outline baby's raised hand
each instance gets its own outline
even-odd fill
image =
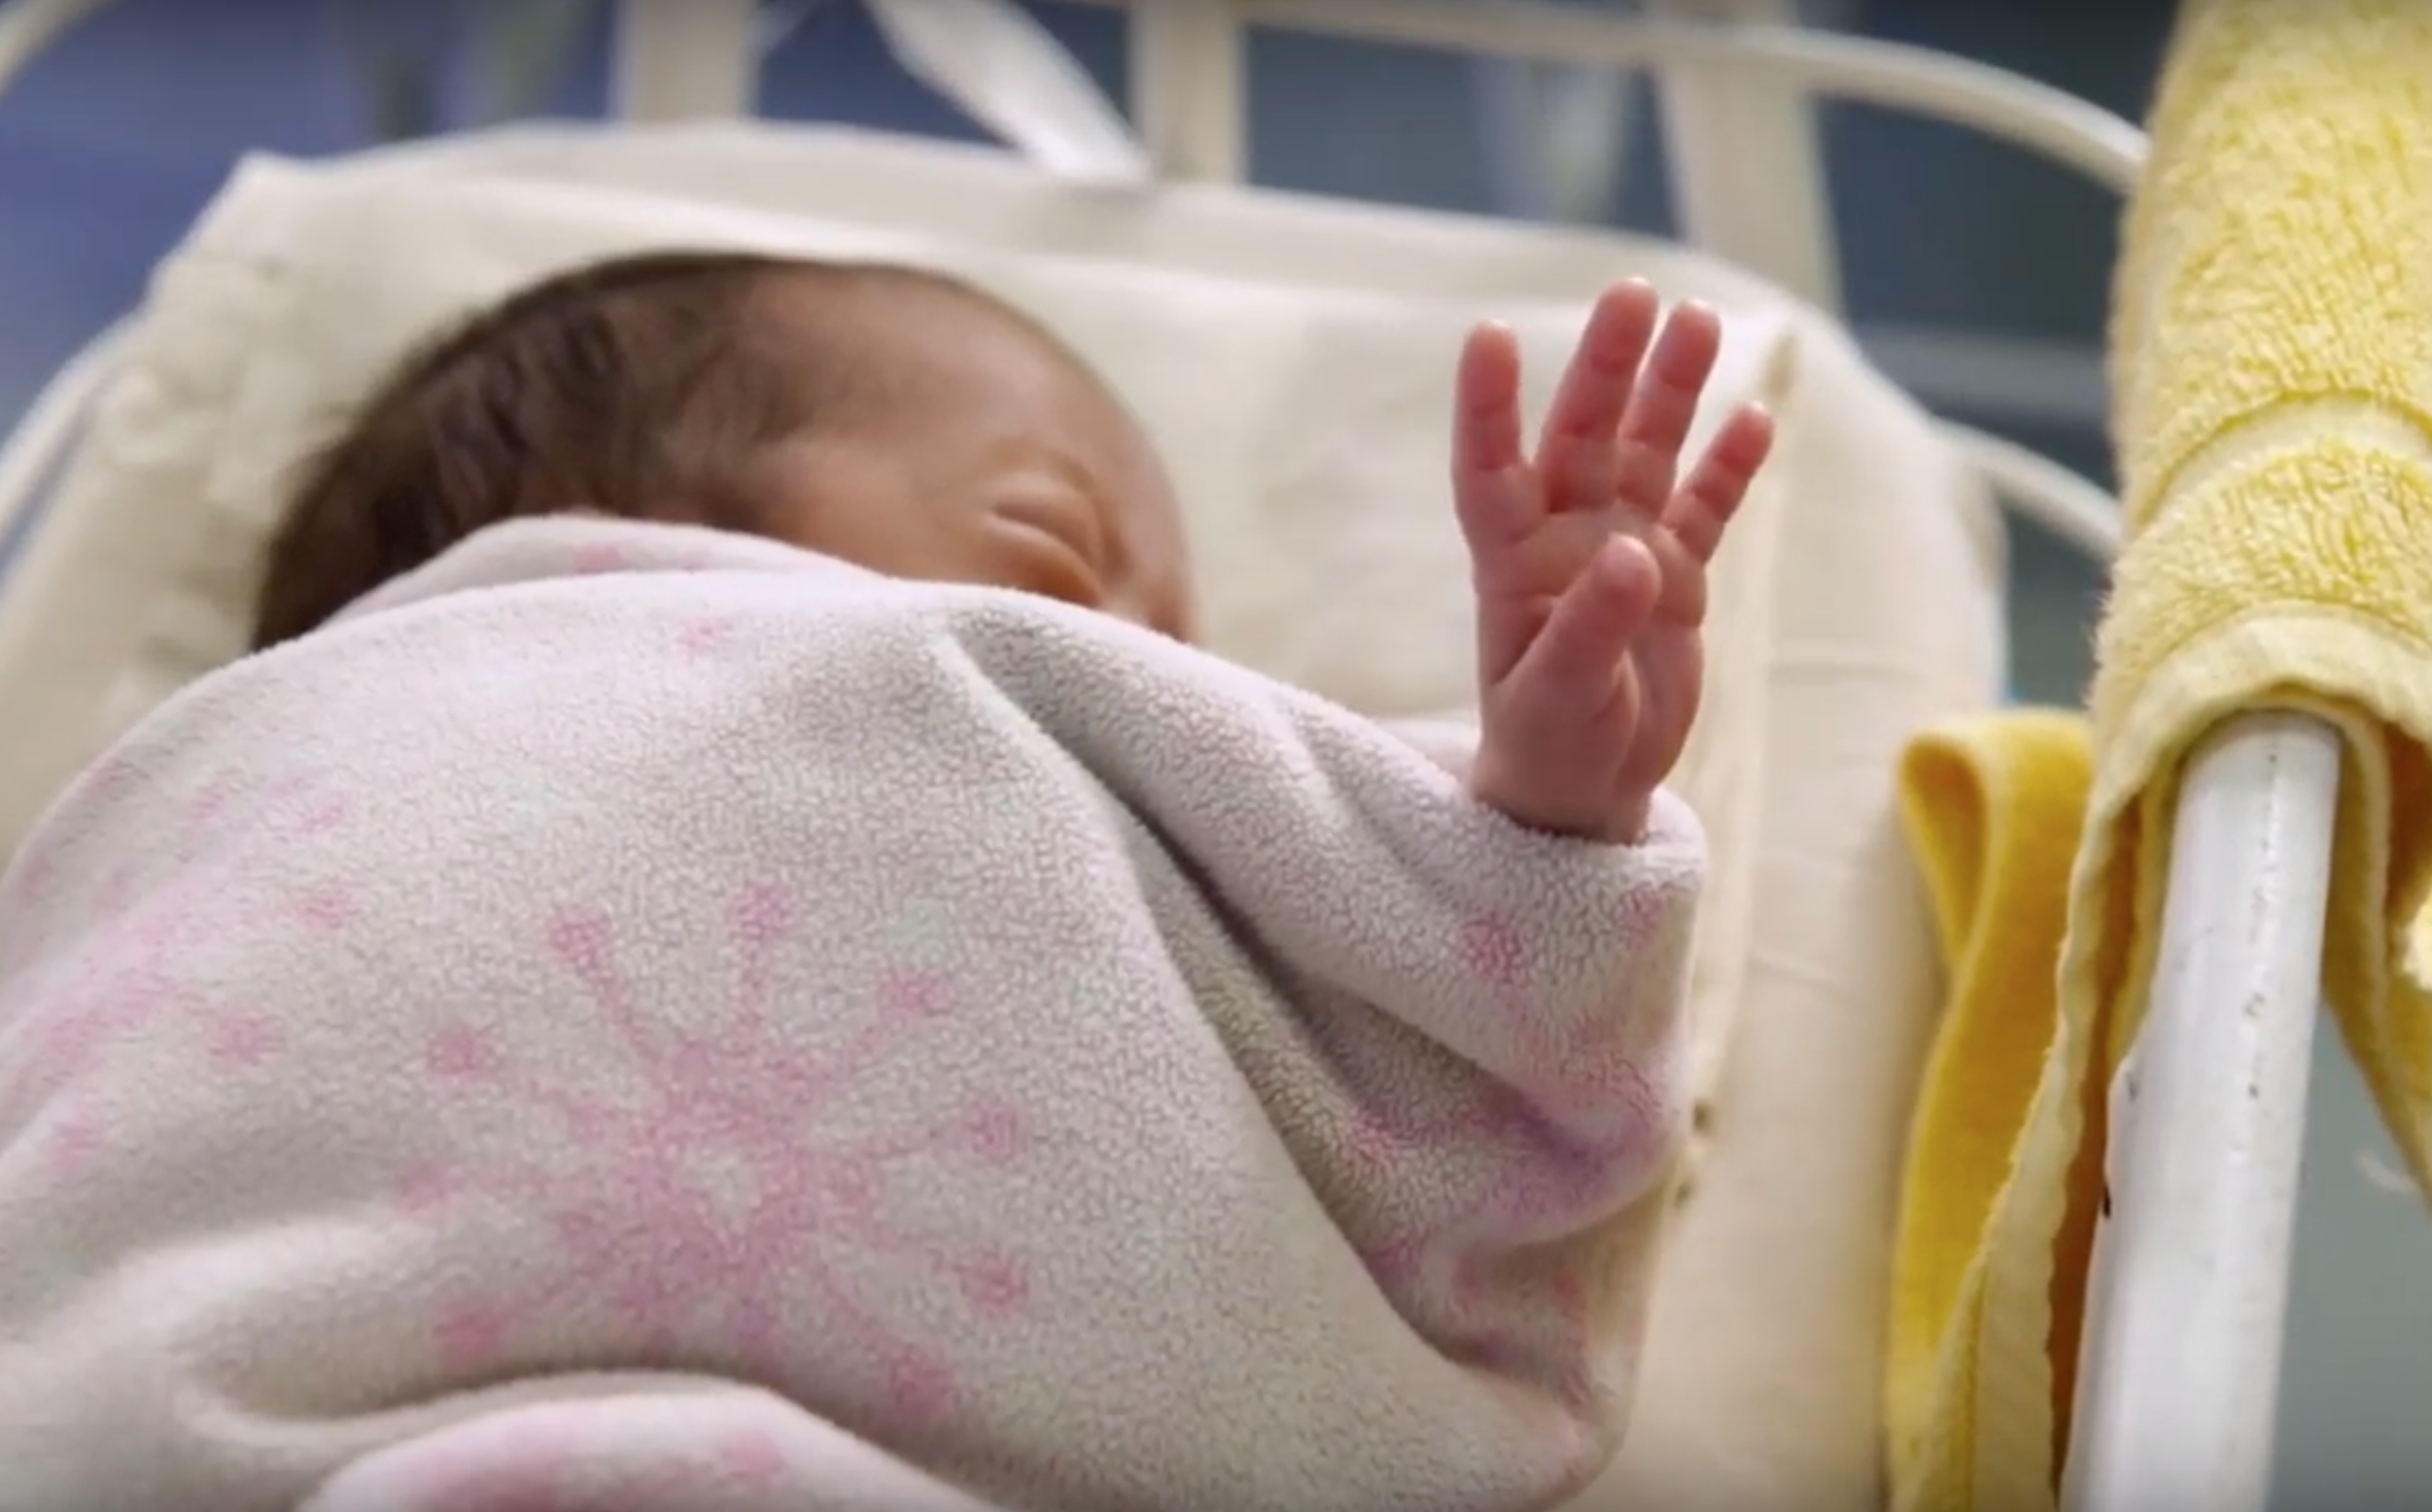
[[[1702,305],[1683,304],[1666,321],[1656,292],[1639,281],[1614,287],[1598,301],[1559,388],[1532,458],[1523,448],[1518,347],[1509,328],[1488,324],[1473,331],[1459,361],[1453,465],[1456,510],[1473,558],[1477,601],[1482,730],[1471,783],[1475,797],[1532,828],[1628,843],[1642,835],[1653,794],[1681,754],[1700,701],[1707,565],[1772,444],[1771,417],[1755,403],[1731,413],[1685,481],[1680,476],[1681,449],[1720,345],[1719,317]]]

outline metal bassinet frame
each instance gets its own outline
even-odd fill
[[[2177,803],[2160,958],[2147,1019],[2115,1093],[2108,1178],[2116,1200],[2099,1242],[2075,1424],[2061,1499],[2069,1512],[2136,1512],[2170,1504],[2259,1512],[2267,1497],[2340,764],[2337,737],[2304,715],[2261,710],[2228,719],[2194,754]],[[1829,310],[1838,304],[1837,263],[1811,100],[1824,94],[1956,121],[2067,164],[2124,194],[2137,183],[2146,142],[2135,125],[2079,99],[1994,68],[1928,51],[1798,27],[1794,0],[1647,0],[1638,15],[1512,0],[1087,0],[1130,9],[1131,120],[1158,178],[1238,183],[1244,173],[1246,36],[1252,26],[1650,73],[1666,124],[1670,171],[1685,239]],[[756,73],[755,0],[622,0],[615,108],[630,122],[749,116]],[[2118,510],[2101,491],[2027,450],[1955,427],[1952,435],[2006,500],[2106,562],[2120,540]],[[0,527],[44,485],[111,370],[117,335],[107,332],[57,376],[0,453]],[[107,0],[16,0],[0,10],[0,88],[63,30]]]

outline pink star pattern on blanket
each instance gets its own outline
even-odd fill
[[[547,1237],[521,1265],[522,1285],[466,1297],[439,1322],[436,1342],[451,1367],[484,1369],[513,1351],[519,1333],[575,1314],[607,1319],[659,1363],[717,1362],[781,1387],[803,1359],[868,1361],[893,1407],[919,1417],[946,1410],[957,1392],[947,1346],[932,1346],[856,1284],[876,1274],[917,1277],[924,1293],[941,1282],[977,1326],[1023,1313],[1031,1298],[1023,1258],[993,1243],[975,1247],[900,1222],[890,1200],[898,1184],[944,1159],[1001,1166],[1024,1155],[1030,1138],[1025,1111],[1006,1100],[969,1105],[943,1122],[839,1135],[820,1117],[872,1069],[944,1031],[969,1004],[948,979],[912,970],[879,979],[863,1004],[783,1002],[776,987],[781,951],[796,941],[796,918],[784,894],[766,887],[745,890],[729,915],[737,966],[725,1012],[692,1026],[676,1021],[627,966],[617,922],[596,910],[562,910],[545,923],[543,945],[591,1008],[603,1035],[626,1050],[622,1077],[573,1082],[521,1063],[481,1028],[453,1022],[431,1036],[427,1067],[462,1118],[483,1104],[515,1120],[550,1117],[563,1138],[549,1160],[421,1174],[400,1196],[405,1207],[427,1211],[437,1201],[486,1201],[540,1216]],[[841,1043],[812,1049],[782,1014],[844,1014],[864,1015]]]
[[[272,1071],[285,1047],[285,1034],[274,1019],[197,985],[188,964],[226,936],[238,933],[340,931],[353,919],[354,898],[344,879],[295,874],[288,863],[295,842],[328,834],[350,822],[353,806],[311,775],[290,773],[261,777],[224,771],[198,785],[158,848],[131,849],[95,883],[96,904],[124,921],[71,960],[67,981],[21,1029],[22,1039],[0,1077],[0,1117],[48,1104],[48,1130],[38,1148],[54,1180],[72,1181],[111,1148],[112,1122],[80,1089],[121,1045],[163,1032],[189,1035],[215,1077]],[[104,765],[89,781],[104,795],[137,785],[141,777],[122,767]],[[49,886],[50,859],[40,852],[28,858],[29,886]]]
[[[1615,1206],[1639,1177],[1645,1136],[1634,1128],[1606,1146],[1586,1147],[1551,1127],[1513,1095],[1496,1091],[1450,1115],[1419,1119],[1394,1118],[1374,1109],[1361,1110],[1345,1150],[1352,1169],[1373,1184],[1443,1151],[1489,1147],[1507,1151],[1504,1176],[1447,1220],[1391,1224],[1364,1250],[1364,1263],[1386,1290],[1427,1311],[1448,1352],[1478,1366],[1540,1381],[1569,1402],[1581,1402],[1592,1392],[1590,1289],[1576,1264],[1558,1265],[1540,1279],[1529,1310],[1491,1305],[1511,1295],[1490,1286],[1490,1266],[1509,1255],[1508,1241],[1536,1229],[1550,1241],[1584,1211]]]
[[[700,658],[712,656],[726,647],[737,633],[738,621],[734,615],[717,613],[704,613],[684,621],[677,631],[679,647],[689,656]]]
[[[594,542],[580,545],[571,555],[570,566],[574,575],[593,575],[621,573],[631,569],[632,565],[626,552],[613,543]]]
[[[1498,1283],[1492,1271],[1513,1264],[1512,1244],[1558,1240],[1593,1212],[1616,1210],[1658,1174],[1653,1165],[1667,1148],[1671,1102],[1639,1056],[1613,1043],[1612,1024],[1591,1019],[1549,1033],[1534,994],[1538,973],[1534,953],[1546,945],[1511,916],[1481,913],[1461,923],[1451,951],[1509,1031],[1528,1040],[1530,1091],[1481,1082],[1455,1106],[1422,1113],[1373,1101],[1356,1110],[1342,1153],[1357,1185],[1379,1188],[1401,1173],[1461,1151],[1496,1151],[1498,1174],[1457,1212],[1430,1220],[1391,1221],[1364,1249],[1364,1260],[1381,1285],[1423,1312],[1450,1352],[1479,1366],[1541,1381],[1569,1402],[1583,1403],[1596,1389],[1591,1291],[1577,1255],[1518,1289],[1535,1299],[1525,1310],[1495,1305],[1514,1294],[1511,1275]],[[1653,930],[1648,918],[1618,920],[1626,948],[1641,948]]]
[[[1477,979],[1501,993],[1509,993],[1523,985],[1526,968],[1526,943],[1520,927],[1509,918],[1498,914],[1479,914],[1469,919],[1461,928],[1456,947],[1463,962]]]
[[[1568,1025],[1549,1020],[1533,1000],[1536,983],[1529,931],[1507,916],[1483,913],[1463,923],[1454,945],[1457,956],[1500,1012],[1500,1021],[1524,1042],[1534,1070],[1530,1089],[1550,1109],[1582,1115],[1585,1121],[1636,1123],[1644,1150],[1663,1148],[1663,1132],[1672,1116],[1667,1088],[1648,1072],[1649,1046],[1614,1033],[1620,1016],[1581,1015]],[[1658,940],[1662,916],[1653,904],[1632,899],[1635,909],[1614,920],[1614,938],[1597,947],[1645,955]]]

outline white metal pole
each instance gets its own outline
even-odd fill
[[[0,90],[4,90],[53,43],[79,22],[104,8],[111,0],[10,0],[0,7]]]
[[[1646,81],[1638,73],[1578,64],[1555,64],[1484,55],[1470,62],[1492,209],[1507,216],[1569,223],[1604,224],[1621,202],[1630,154],[1641,128]],[[1579,0],[1582,9],[1620,16],[1634,0]]]
[[[1129,104],[1136,133],[1147,148],[1160,180],[1241,183],[1248,173],[1246,30],[1230,0],[1133,0],[1129,7]]]
[[[2331,861],[2342,752],[2333,730],[2295,712],[2261,712],[2235,717],[2202,743],[2186,768],[2174,823],[2159,961],[2145,1023],[2112,1094],[2106,1219],[2099,1228],[2062,1504],[2066,1512],[2264,1511],[2268,1495]]]
[[[620,0],[611,103],[613,115],[630,123],[651,123],[703,119],[741,119],[754,114],[758,71],[756,0]]]
[[[1658,72],[1654,85],[1679,231],[1685,241],[1767,278],[1821,309],[1837,311],[1843,300],[1835,234],[1815,103],[1804,91],[1727,62],[1671,63]],[[1651,17],[1734,26],[1794,27],[1799,19],[1796,0],[1645,0]]]
[[[1712,64],[1744,71],[1780,88],[1792,88],[1949,120],[2050,158],[2119,191],[2134,188],[2148,146],[2139,127],[2098,105],[1998,67],[1911,45],[1792,27],[1713,25],[1619,17],[1536,0],[1507,0],[1489,7],[1462,0],[1229,0],[1233,22],[1474,54],[1637,69]],[[1151,9],[1166,0],[1070,0],[1099,7]]]

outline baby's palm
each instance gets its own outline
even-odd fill
[[[1482,326],[1463,353],[1455,453],[1455,499],[1472,553],[1477,590],[1483,733],[1474,785],[1481,798],[1527,824],[1604,839],[1634,839],[1652,795],[1680,757],[1701,699],[1705,567],[1771,443],[1770,418],[1753,404],[1732,414],[1684,483],[1679,456],[1720,346],[1720,326],[1710,310],[1685,305],[1658,329],[1660,303],[1651,290],[1635,282],[1612,290],[1598,304],[1561,386],[1533,459],[1523,454],[1517,348],[1508,330]]]

